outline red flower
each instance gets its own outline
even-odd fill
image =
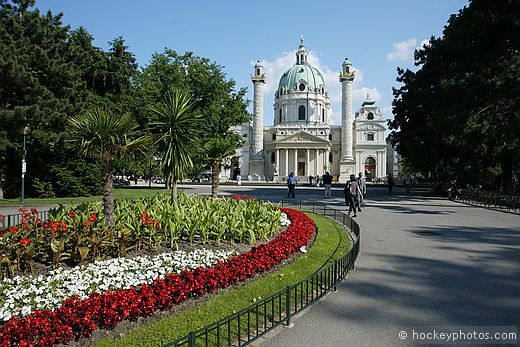
[[[96,220],[96,216],[95,214],[91,214],[88,218],[90,222],[94,222]]]
[[[70,211],[68,214],[68,215],[70,218],[74,218],[75,216],[75,211]]]
[[[22,238],[19,242],[20,242],[21,247],[24,248],[32,242],[30,239],[26,238]]]
[[[9,231],[13,233],[15,233],[17,231],[17,227],[14,226],[10,228]]]
[[[32,209],[31,207],[31,213],[34,215],[38,214],[38,210],[37,209],[33,207]]]

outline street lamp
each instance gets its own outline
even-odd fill
[[[20,134],[23,134],[23,144],[22,171],[22,175],[21,196],[21,203],[23,206],[24,202],[24,181],[26,170],[26,163],[25,159],[26,153],[26,136],[30,134],[31,132],[31,128],[27,125],[24,127],[19,129]]]

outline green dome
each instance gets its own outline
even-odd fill
[[[301,38],[301,42],[296,52],[296,63],[287,71],[281,76],[276,95],[279,96],[287,93],[298,92],[310,92],[323,94],[327,94],[324,78],[318,70],[310,65],[307,61],[307,52],[304,45],[303,35]]]
[[[305,63],[306,64],[295,64],[281,76],[278,87],[278,91],[285,90],[288,92],[297,91],[302,91],[319,92],[322,87],[326,89],[324,78],[320,72],[309,64]],[[299,85],[303,83],[305,88],[303,89]]]

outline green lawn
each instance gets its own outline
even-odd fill
[[[102,200],[102,196],[83,197],[50,198],[29,198],[25,199],[25,205],[28,206],[38,205],[73,204],[80,204],[86,202],[97,202]],[[147,197],[151,197],[160,192],[168,193],[170,191],[163,188],[154,188],[140,187],[138,188],[115,188],[115,199],[126,199],[128,198],[133,199]],[[0,206],[20,206],[20,198],[15,199],[6,199],[0,200]],[[178,190],[182,192],[182,189]]]
[[[349,250],[349,242],[348,237],[343,227],[327,218],[311,213],[306,213],[314,219],[318,228],[317,238],[311,249],[306,253],[302,255],[292,263],[278,271],[267,275],[259,279],[241,286],[224,292],[199,303],[192,308],[158,321],[140,326],[124,336],[99,342],[96,346],[159,346],[185,335],[194,330],[216,321],[252,304],[254,299],[266,297],[284,288],[289,285],[297,282],[344,255]]]

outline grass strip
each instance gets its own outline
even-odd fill
[[[189,309],[164,319],[137,327],[125,336],[121,336],[115,339],[109,339],[98,342],[95,346],[156,346],[165,344],[185,335],[192,331],[225,317],[250,305],[256,300],[270,295],[288,286],[297,282],[344,255],[349,250],[349,241],[346,233],[342,226],[327,218],[313,213],[305,213],[314,220],[318,228],[317,238],[311,249],[286,267],[259,279],[213,296]]]
[[[102,202],[102,197],[100,194],[99,196],[81,197],[48,198],[26,198],[24,202],[24,206],[52,205],[65,204],[63,205],[97,202]],[[115,199],[119,200],[122,199],[134,199],[152,197],[159,193],[167,193],[170,191],[163,188],[115,188]],[[13,199],[0,199],[0,206],[20,206],[20,198],[15,198]]]

